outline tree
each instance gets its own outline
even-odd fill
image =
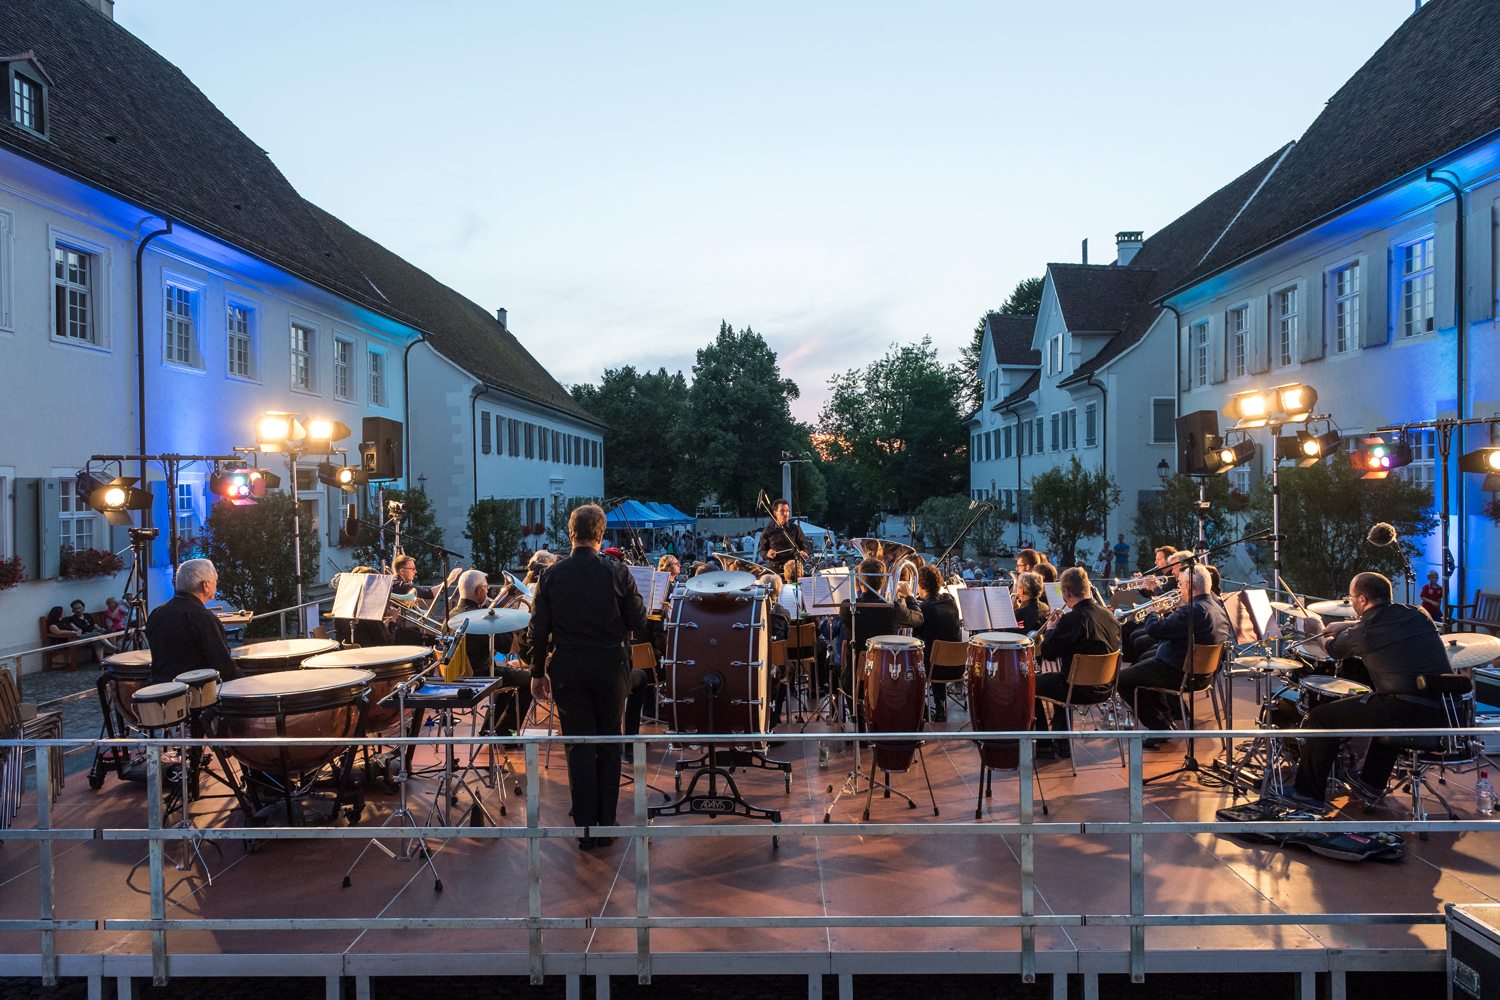
[[[1109,513],[1119,501],[1121,492],[1114,480],[1101,469],[1085,469],[1075,455],[1066,466],[1058,466],[1033,476],[1030,481],[1030,509],[1034,522],[1047,534],[1050,552],[1060,568],[1075,565],[1077,544],[1084,538],[1102,536]]]
[[[970,515],[970,500],[965,495],[927,498],[914,512],[915,528],[927,550],[940,555],[955,539]]]
[[[977,519],[967,538],[980,557],[989,557],[997,555],[1003,548],[1004,534],[1009,525],[1012,509],[1010,504],[1004,504],[996,510],[986,512]]]
[[[514,499],[485,498],[478,501],[469,508],[467,526],[462,536],[471,542],[473,567],[495,577],[514,564],[521,539],[520,517]]]
[[[979,371],[988,314],[980,317],[973,331],[970,343],[961,350],[959,364],[963,389],[960,406],[970,412],[980,407],[984,401],[983,386]],[[1017,284],[1008,298],[996,312],[1005,315],[1037,315],[1039,311],[1044,279],[1039,277],[1024,279]]]
[[[607,425],[603,442],[609,460],[604,467],[606,496],[630,496],[640,500],[668,500],[675,474],[681,464],[677,441],[688,395],[688,386],[681,371],[669,375],[665,368],[638,374],[632,366],[606,370],[599,384],[574,385],[570,391],[577,403]]]
[[[759,491],[779,492],[782,452],[793,451],[798,442],[797,426],[790,412],[790,401],[800,396],[796,382],[781,377],[776,353],[748,326],[737,332],[723,321],[714,342],[698,350],[672,461],[676,468],[674,500],[691,512],[706,495],[716,494],[721,504],[745,512],[753,511]]]
[[[552,552],[566,553],[571,550],[571,543],[568,531],[569,518],[573,510],[581,506],[600,503],[602,498],[575,496],[566,498],[554,497],[549,514],[547,534],[547,545]]]
[[[928,337],[917,344],[892,346],[885,356],[861,370],[850,370],[830,380],[832,394],[819,416],[822,451],[832,463],[844,465],[864,497],[881,504],[888,500],[899,511],[913,511],[928,498],[962,491],[967,473],[967,437],[957,405],[961,375],[957,365],[942,365]]]
[[[289,494],[271,491],[254,503],[241,506],[222,500],[211,506],[201,538],[204,556],[212,561],[219,575],[219,594],[232,604],[259,614],[295,605],[297,579],[292,527],[294,504]],[[321,546],[311,517],[300,521],[302,580],[304,588],[317,582]],[[279,626],[274,618],[252,623],[247,634],[273,634]]]
[[[1288,537],[1281,543],[1282,574],[1288,586],[1299,592],[1336,598],[1344,595],[1352,577],[1359,571],[1381,572],[1399,583],[1405,570],[1395,547],[1374,547],[1365,542],[1370,525],[1384,521],[1395,527],[1408,559],[1420,553],[1417,543],[1438,528],[1430,488],[1397,476],[1381,480],[1363,480],[1361,471],[1351,468],[1347,454],[1337,454],[1327,461],[1304,468],[1289,468],[1280,472],[1280,531]],[[1270,477],[1265,477],[1253,488],[1250,503],[1250,529],[1257,530],[1272,527]],[[1273,556],[1272,545],[1265,543],[1255,546],[1254,555],[1258,568],[1269,569]]]
[[[1039,314],[1044,284],[1044,277],[1032,277],[1018,282],[1010,295],[997,311],[1003,315],[1024,315],[1035,316]]]
[[[879,513],[878,504],[855,480],[848,465],[823,460],[820,456],[814,461],[825,483],[828,498],[824,525],[837,533],[850,537],[860,537],[866,535]]]
[[[437,545],[443,545],[444,532],[437,524],[437,518],[429,496],[422,488],[408,490],[385,488],[384,499],[387,503],[394,502],[403,504],[402,532],[403,551],[416,559],[417,579],[422,582],[435,582],[443,577],[443,561],[440,554],[416,539],[422,539]],[[352,553],[356,563],[374,566],[392,561],[393,555],[388,549],[384,555],[377,549],[378,537],[374,530],[361,525],[357,544]],[[394,532],[389,530],[385,534],[386,546],[394,544]]]
[[[1169,544],[1176,548],[1195,548],[1198,536],[1199,478],[1175,474],[1164,482],[1164,488],[1150,498],[1139,501],[1132,530],[1139,540],[1136,547],[1137,567],[1143,571],[1154,567],[1154,548]],[[1227,476],[1217,475],[1203,479],[1208,507],[1206,511],[1205,538],[1210,549],[1236,536],[1236,515],[1244,511],[1246,504],[1245,498],[1233,492]]]

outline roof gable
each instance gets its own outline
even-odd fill
[[[991,312],[986,315],[991,351],[997,365],[1003,367],[1023,367],[1040,365],[1040,352],[1032,349],[1031,344],[1036,320],[1036,316],[1007,314]]]
[[[1052,283],[1065,326],[1071,332],[1116,332],[1122,330],[1131,312],[1140,301],[1154,274],[1154,268],[1134,265],[1127,266],[1048,263],[1048,276]]]

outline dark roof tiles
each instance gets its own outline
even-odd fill
[[[1028,315],[1015,315],[992,312],[986,315],[986,323],[989,329],[992,350],[998,365],[1006,367],[1040,366],[1040,352],[1031,348],[1036,317]]]

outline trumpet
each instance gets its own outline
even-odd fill
[[[1181,591],[1175,589],[1149,602],[1116,612],[1115,617],[1120,624],[1131,622],[1140,623],[1148,614],[1174,609],[1181,601]]]
[[[1035,645],[1038,641],[1049,629],[1053,628],[1060,619],[1068,610],[1066,607],[1050,610],[1042,624],[1030,637],[1031,644]]]

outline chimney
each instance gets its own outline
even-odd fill
[[[85,0],[89,6],[96,10],[109,20],[113,21],[114,0]]]
[[[496,308],[496,318],[500,325],[508,330],[507,319],[507,308]]]
[[[1087,265],[1088,263],[1088,239],[1084,238],[1082,241],[1082,264]]]
[[[1116,234],[1117,250],[1117,264],[1122,266],[1130,264],[1143,245],[1143,231],[1121,231]]]

